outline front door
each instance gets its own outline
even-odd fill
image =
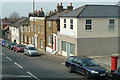
[[[57,51],[56,50],[56,35],[53,35],[53,50]]]

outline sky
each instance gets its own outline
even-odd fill
[[[35,10],[41,10],[39,9],[43,8],[43,10],[45,13],[49,13],[50,10],[53,10],[53,12],[56,8],[58,2],[60,5],[61,1],[63,3],[63,7],[66,8],[68,7],[66,6],[69,6],[72,1],[73,7],[74,9],[86,4],[101,4],[110,5],[117,4],[120,0],[35,0],[33,1],[35,1]],[[33,0],[4,0],[0,0],[0,16],[2,16],[2,18],[5,17],[10,17],[8,16],[14,12],[17,12],[20,16],[24,16],[27,17],[29,12],[32,12],[33,7],[32,3],[33,4],[32,2]]]

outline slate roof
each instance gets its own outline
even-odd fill
[[[28,24],[29,26],[30,23],[29,18],[25,18],[27,19],[23,19],[14,23],[9,26],[14,27],[16,27],[17,28],[24,24]]]
[[[71,17],[86,18],[114,18],[118,17],[119,14],[119,18],[120,17],[119,13],[120,15],[119,11],[120,13],[120,7],[116,5],[85,5],[83,6],[78,8],[72,11],[62,15],[59,17]]]

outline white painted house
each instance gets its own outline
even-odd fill
[[[78,8],[72,11],[61,16],[60,17],[60,31],[56,32],[58,33],[58,40],[57,45],[58,43],[57,50],[59,53],[60,54],[64,56],[70,56],[74,55],[79,56],[95,56],[110,55],[115,53],[119,53],[118,44],[119,35],[118,34],[118,27],[120,27],[119,22],[120,24],[119,11],[120,7],[117,5],[85,5],[83,6]]]

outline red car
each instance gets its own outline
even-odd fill
[[[16,44],[13,49],[14,51],[19,52],[23,52],[24,50],[24,45],[20,44]]]

